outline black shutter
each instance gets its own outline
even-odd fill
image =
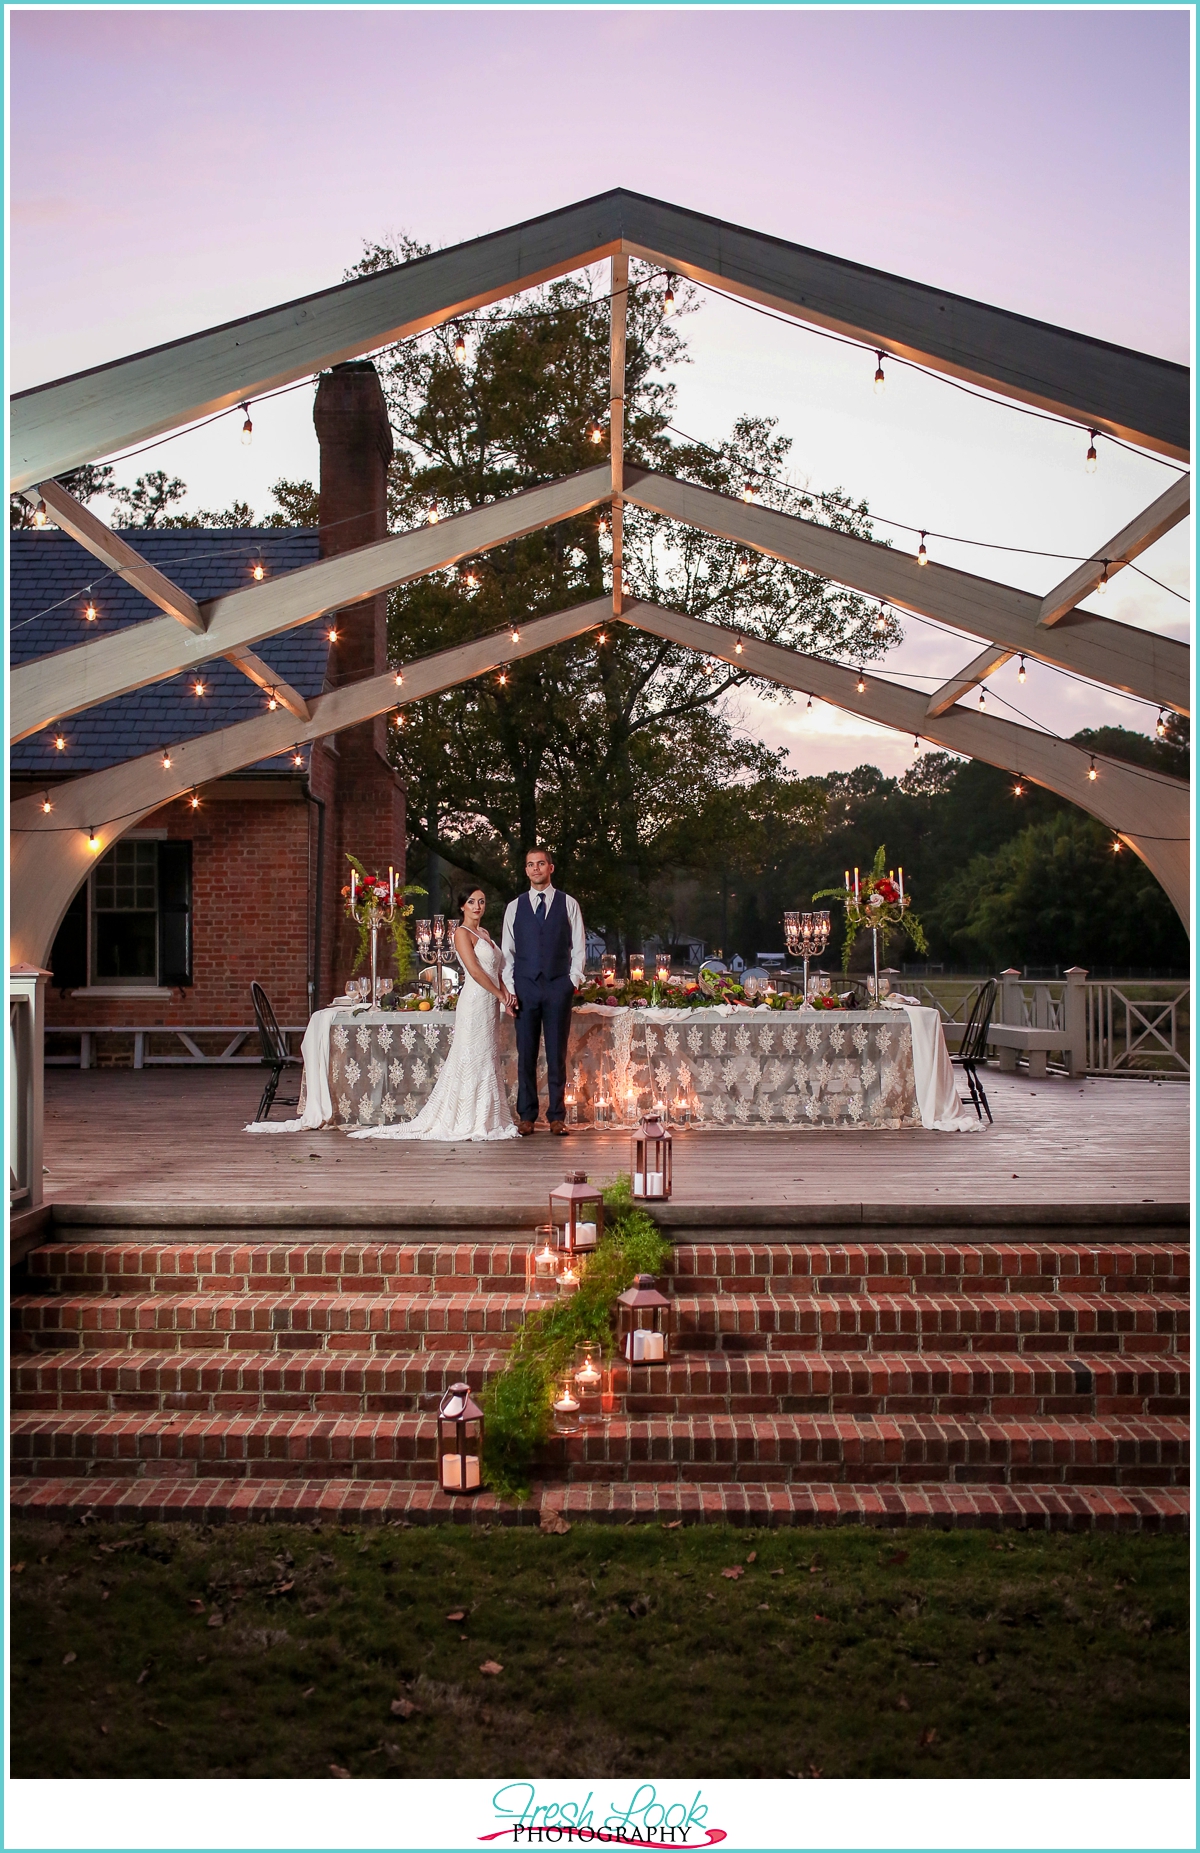
[[[63,989],[85,988],[88,979],[87,934],[87,886],[86,881],[73,899],[57,932],[51,954],[52,981],[54,986]]]
[[[192,966],[191,896],[192,882],[192,843],[188,841],[160,841],[158,845],[159,984],[163,986],[189,986],[193,983]]]

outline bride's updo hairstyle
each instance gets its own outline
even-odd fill
[[[467,903],[475,893],[484,893],[481,885],[477,884],[468,888],[458,891],[456,898],[457,908],[461,915]]]

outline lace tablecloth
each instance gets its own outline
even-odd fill
[[[617,1009],[585,1004],[573,1010],[568,1057],[568,1092],[576,1096],[583,1125],[592,1124],[594,1101],[603,1094],[616,1101],[618,1119],[647,1111],[655,1100],[690,1099],[697,1128],[975,1129],[976,1117],[960,1100],[937,1011],[915,1006],[856,1012],[780,1012],[722,1007],[700,1010]],[[431,1091],[449,1046],[455,1020],[452,1012],[394,1013],[341,1007],[314,1013],[304,1039],[305,1087],[299,1120],[262,1124],[254,1130],[307,1130],[331,1123],[348,1129],[413,1119]],[[516,1052],[512,1023],[500,1019],[508,1047],[506,1073],[510,1101],[516,1106]]]

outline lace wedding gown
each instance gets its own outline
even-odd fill
[[[355,1139],[424,1140],[443,1142],[488,1141],[519,1137],[505,1091],[498,1032],[501,1001],[465,972],[450,1049],[429,1099],[414,1120],[395,1125],[361,1130],[348,1135]],[[475,951],[481,965],[494,980],[499,978],[502,951],[490,939],[476,938]]]

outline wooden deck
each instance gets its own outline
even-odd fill
[[[585,1133],[555,1141],[542,1129],[531,1139],[486,1146],[353,1142],[338,1132],[269,1136],[243,1133],[261,1089],[258,1069],[105,1071],[49,1070],[46,1079],[45,1189],[47,1202],[310,1206],[369,1207],[376,1217],[388,1208],[536,1206],[568,1167],[578,1166],[600,1181],[628,1168],[628,1135]],[[987,1083],[997,1124],[978,1134],[815,1131],[708,1132],[679,1135],[675,1151],[675,1203],[695,1206],[887,1205],[896,1206],[1048,1205],[1182,1203],[1189,1199],[1190,1087],[1177,1082],[1040,1079],[989,1072]]]

